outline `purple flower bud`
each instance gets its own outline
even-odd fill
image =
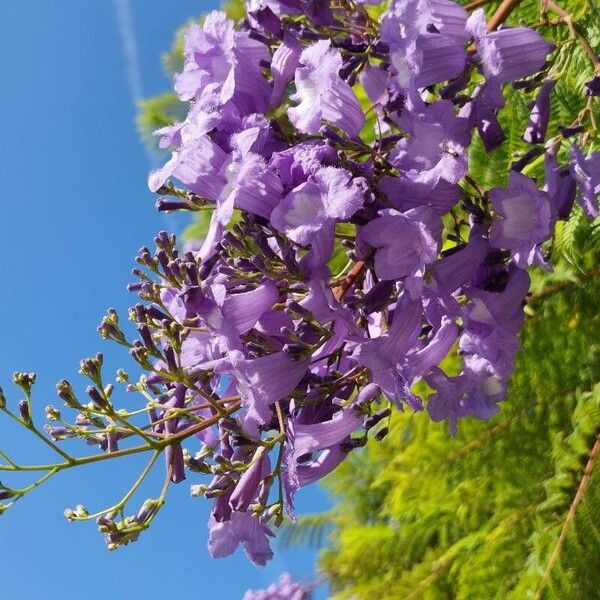
[[[25,400],[21,400],[19,403],[19,412],[22,420],[27,424],[31,424],[32,421],[30,412],[29,403]]]
[[[91,399],[97,408],[104,409],[107,405],[107,404],[104,398],[100,393],[96,387],[92,386],[88,386],[86,389],[86,393]]]
[[[557,219],[564,220],[568,219],[575,199],[577,188],[576,182],[572,176],[569,167],[560,167],[556,159],[557,147],[555,151],[550,150],[546,153],[545,160],[545,190],[548,193]]]
[[[370,429],[376,425],[382,420],[386,418],[391,414],[391,411],[388,407],[371,416],[366,419],[365,420],[363,425],[366,430]]]
[[[156,347],[152,338],[151,334],[150,329],[146,323],[142,322],[137,328],[143,341],[147,348],[153,352],[156,352]]]
[[[267,32],[277,37],[281,37],[282,33],[282,28],[280,19],[275,14],[268,6],[258,9],[249,13],[257,25]]]
[[[523,137],[526,142],[534,144],[542,142],[545,138],[548,126],[550,115],[550,94],[556,83],[554,80],[546,80],[543,84],[533,106],[527,127]]]
[[[585,156],[575,143],[571,149],[571,163],[570,172],[572,177],[576,182],[579,193],[576,197],[576,202],[578,202],[589,219],[595,219],[600,214],[600,210],[598,202],[598,197],[600,193],[600,152],[595,152]]]
[[[159,198],[155,203],[156,211],[162,212],[166,212],[182,210],[189,210],[190,207],[188,203],[169,200],[163,198]]]
[[[511,164],[511,170],[515,171],[520,172],[529,164],[539,156],[545,152],[542,147],[537,146],[530,149],[519,159]]]
[[[257,495],[260,482],[270,471],[270,460],[265,448],[261,446],[256,451],[251,461],[250,465],[242,475],[236,485],[230,499],[230,504],[233,509],[237,511],[246,511]]]
[[[586,96],[600,96],[600,75],[597,75],[590,80],[588,80],[584,85],[585,89],[584,92]]]
[[[45,429],[48,434],[52,437],[54,441],[58,441],[66,438],[70,433],[68,429],[62,426],[52,427],[46,425]]]
[[[186,479],[185,472],[185,463],[182,449],[180,444],[173,444],[168,446],[165,451],[165,456],[167,467],[171,473],[171,481],[174,483],[179,483]]]
[[[379,430],[375,436],[375,439],[380,442],[387,436],[389,432],[389,428],[385,427],[380,430]]]
[[[64,401],[66,405],[72,408],[79,408],[80,404],[77,400],[74,394],[71,384],[66,380],[62,380],[56,385],[57,391],[57,395]]]
[[[560,133],[566,138],[571,137],[580,133],[584,133],[585,129],[582,125],[578,125],[571,127],[564,126],[559,124],[558,128]]]

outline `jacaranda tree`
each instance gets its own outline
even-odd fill
[[[142,377],[132,379],[121,369],[115,381],[139,399],[138,407],[124,409],[103,373],[101,354],[82,361],[80,371],[90,382],[84,399],[65,380],[57,388],[72,417],[51,405],[45,411],[52,424],[40,429],[30,401],[35,375],[16,372],[15,381],[26,397],[14,407],[1,394],[0,409],[57,453],[56,463],[25,466],[3,451],[1,470],[30,472],[35,481],[26,488],[2,487],[3,510],[63,470],[138,453],[148,453],[148,464],[127,494],[112,507],[91,514],[82,505],[64,512],[70,521],[95,519],[111,549],[138,539],[164,504],[168,486],[192,479],[192,494],[212,501],[207,548],[215,558],[228,555],[242,544],[251,561],[262,565],[273,556],[269,539],[287,517],[293,520],[295,492],[337,470],[346,495],[331,517],[335,549],[322,560],[335,588],[350,597],[488,597],[487,586],[498,596],[539,597],[561,585],[573,595],[592,589],[585,577],[599,554],[573,568],[560,569],[562,546],[579,541],[587,551],[593,540],[573,536],[539,508],[544,490],[548,512],[564,506],[567,487],[578,487],[565,522],[576,527],[599,452],[597,394],[578,392],[592,385],[598,365],[592,335],[597,325],[593,297],[597,235],[589,223],[599,215],[600,159],[596,118],[600,81],[600,60],[595,50],[600,24],[596,7],[583,0],[565,8],[556,3],[507,0],[484,11],[480,0],[463,8],[450,0],[335,1],[317,0],[248,0],[245,18],[237,22],[216,11],[184,32],[182,65],[174,84],[180,120],[158,129],[159,147],[172,150],[170,159],[148,178],[159,210],[209,214],[209,225],[202,243],[179,248],[173,235],[158,233],[154,252],[142,246],[130,290],[140,297],[129,315],[137,330],[133,340],[111,309],[101,322],[99,334],[127,348]],[[134,493],[162,456],[166,482],[158,495],[128,513]],[[286,577],[269,591],[247,593],[248,598],[304,597],[310,592]],[[512,453],[503,468],[494,440],[495,431],[509,431],[523,454]],[[529,561],[527,569],[492,583],[482,573],[509,568],[518,555]],[[497,416],[515,368],[523,327],[526,346],[507,410]],[[100,448],[96,454],[70,455],[59,443],[73,437]],[[364,541],[385,539],[366,554],[347,541],[358,529]],[[480,467],[473,472],[442,449],[464,455],[464,442]],[[558,323],[583,329],[570,347],[566,333],[557,348]],[[544,371],[553,359],[567,364],[573,377]],[[546,470],[525,490],[527,463]],[[508,530],[500,559],[485,551]],[[597,505],[590,503],[589,529],[597,536]],[[575,429],[562,446],[555,439],[569,424]],[[583,461],[582,478],[564,476]],[[435,496],[444,488],[451,502],[446,505]],[[576,312],[566,320],[565,297]],[[473,420],[497,419],[491,429]],[[508,492],[511,477],[521,485]]]

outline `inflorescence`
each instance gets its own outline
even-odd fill
[[[393,409],[426,410],[434,421],[447,420],[453,434],[461,417],[490,418],[505,395],[519,346],[531,264],[549,268],[544,244],[576,201],[591,219],[599,215],[600,153],[585,155],[573,141],[569,164],[561,164],[560,145],[578,139],[592,117],[590,110],[562,128],[560,136],[546,140],[555,74],[552,45],[531,29],[487,26],[481,9],[469,14],[451,0],[397,0],[379,21],[357,0],[248,0],[248,18],[238,26],[217,11],[185,33],[185,66],[174,82],[178,97],[190,103],[186,121],[158,130],[161,148],[173,148],[171,159],[148,179],[160,210],[212,211],[209,231],[200,247],[179,249],[173,236],[160,232],[155,251],[143,247],[137,257],[136,282],[129,287],[141,300],[129,312],[139,336],[130,342],[115,311],[109,311],[99,327],[100,335],[125,346],[145,375],[133,383],[123,370],[116,379],[145,400],[134,412],[114,407],[113,386],[102,379],[102,355],[82,361],[80,371],[90,382],[85,400],[78,399],[69,381],[58,383],[58,395],[77,416],[71,423],[50,405],[46,437],[34,423],[29,399],[34,376],[18,373],[14,379],[27,396],[14,414],[0,394],[0,409],[45,441],[61,458],[55,465],[20,466],[3,453],[5,471],[41,471],[42,478],[24,490],[0,487],[0,499],[13,502],[48,478],[66,468],[146,451],[151,459],[130,492],[113,507],[92,515],[82,506],[65,512],[70,521],[95,518],[111,549],[136,539],[162,507],[169,484],[193,478],[192,494],[212,500],[208,546],[213,557],[227,556],[242,544],[253,563],[265,564],[272,556],[269,540],[286,515],[292,517],[296,490],[324,477],[370,437],[385,438]],[[469,176],[469,148],[476,131],[490,152],[506,139],[498,118],[509,82],[519,89],[538,90],[524,138],[532,149],[513,165],[506,188],[485,189]],[[127,517],[124,508],[161,455],[166,463],[165,485],[158,496]],[[76,437],[100,448],[97,455],[75,458],[63,451],[58,442]],[[521,171],[543,154],[547,173],[542,186]],[[449,355],[460,356],[459,370],[445,367]],[[587,87],[591,97],[600,93],[597,76]],[[427,399],[414,386],[421,381],[430,387]],[[370,99],[366,107],[356,95],[359,91]]]

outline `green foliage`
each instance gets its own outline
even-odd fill
[[[151,152],[159,153],[158,142],[152,133],[160,128],[183,120],[189,108],[188,103],[181,102],[173,91],[169,91],[143,100],[138,105],[137,125],[139,134],[142,140]],[[177,30],[170,50],[162,55],[161,60],[164,72],[170,78],[183,69],[184,31],[193,23],[201,23],[204,17],[198,17],[190,19]],[[185,241],[200,240],[204,238],[210,222],[208,212],[195,213],[193,223],[185,229],[182,237]],[[232,20],[239,21],[244,15],[244,0],[227,0],[222,3],[222,9]]]
[[[143,140],[148,146],[154,150],[158,151],[156,140],[153,136],[154,131],[161,128],[183,119],[187,112],[187,106],[179,100],[174,92],[168,92],[143,100],[139,104],[139,113],[137,119],[138,129]]]
[[[539,32],[555,44],[556,60],[548,70],[548,77],[556,80],[556,87],[551,95],[552,115],[547,138],[554,138],[559,135],[558,125],[570,126],[590,109],[598,116],[598,107],[593,105],[584,94],[584,83],[594,76],[594,67],[582,46],[574,37],[565,23],[548,24],[557,16],[549,10],[545,19],[542,10],[542,4],[536,0],[522,0],[506,22],[515,26],[521,24],[538,26]],[[510,91],[505,107],[500,111],[499,119],[508,139],[498,148],[490,153],[485,152],[481,139],[477,136],[470,149],[471,176],[484,188],[506,186],[510,164],[521,156],[531,147],[522,140],[529,114],[529,104],[534,98],[536,91],[527,96],[521,91]],[[576,209],[568,223],[559,223],[554,247],[555,259],[562,258],[577,268],[584,270],[587,251],[600,249],[600,226],[589,228],[589,223],[580,210]],[[600,12],[596,0],[571,0],[560,3],[570,14],[593,48],[600,48]],[[523,169],[525,174],[536,179],[540,185],[544,182],[543,155]],[[600,133],[592,127],[592,132],[587,136],[586,146],[590,151],[600,147]],[[570,140],[563,140],[560,145],[559,159],[567,163],[567,154],[571,146]],[[498,3],[491,3],[488,8],[489,15],[497,8]]]
[[[429,599],[532,598],[593,599],[600,583],[600,470],[597,458],[600,444],[600,318],[596,306],[600,282],[593,278],[549,288],[530,304],[528,322],[522,338],[523,347],[507,399],[500,414],[490,422],[464,421],[456,438],[451,438],[443,424],[431,423],[426,414],[394,413],[391,431],[383,443],[372,442],[361,452],[356,452],[329,478],[327,486],[338,499],[328,522],[333,529],[321,558],[321,568],[331,581],[336,598],[425,598]]]
[[[329,538],[320,560],[320,569],[330,579],[335,598],[421,599],[588,599],[600,597],[600,317],[598,313],[600,221],[591,224],[577,207],[568,222],[560,222],[551,249],[556,267],[552,274],[533,273],[532,300],[526,310],[528,318],[516,372],[500,414],[490,422],[465,421],[455,439],[450,437],[444,425],[432,423],[425,414],[395,413],[389,434],[383,443],[370,442],[362,452],[356,452],[328,480],[327,485],[338,501],[328,516]],[[523,0],[508,20],[510,24],[540,24],[541,33],[554,40],[560,58],[548,74],[558,81],[552,97],[553,115],[548,136],[557,136],[559,124],[570,125],[589,107],[582,86],[594,73],[591,62],[564,24],[542,25],[538,0]],[[471,176],[485,189],[506,184],[509,165],[528,149],[521,137],[527,123],[529,98],[512,91],[499,117],[508,140],[490,154],[477,138],[470,149]],[[573,0],[560,4],[570,12],[594,48],[600,47],[600,14],[594,0]],[[328,527],[313,517],[307,523],[300,521],[298,539],[309,539],[311,527],[317,522],[321,533]],[[543,183],[543,158],[526,167],[525,173]],[[589,150],[600,146],[597,131],[585,140]],[[563,160],[571,143],[562,141],[559,156]],[[491,3],[488,8],[491,13],[500,3]]]
[[[151,150],[158,151],[157,141],[152,134],[154,130],[184,119],[188,109],[188,104],[180,101],[174,92],[170,91],[144,100],[139,103],[137,120],[138,130],[142,139]],[[164,72],[170,78],[183,69],[184,34],[187,28],[194,23],[202,23],[203,17],[191,18],[176,31],[171,49],[162,55],[161,60]],[[223,3],[222,10],[231,18],[237,21],[244,16],[244,0],[228,0]]]

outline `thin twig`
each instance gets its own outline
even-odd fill
[[[358,261],[352,269],[345,278],[341,281],[339,285],[335,288],[334,293],[335,298],[339,301],[343,299],[343,298],[356,281],[363,273],[365,269],[366,265],[365,261]]]
[[[73,458],[71,462],[67,462],[43,465],[21,465],[17,468],[7,465],[0,465],[0,471],[49,471],[55,469],[62,470],[73,467],[91,463],[98,462],[115,458],[137,454],[151,450],[163,449],[170,445],[180,442],[197,433],[213,425],[217,424],[222,417],[220,414],[205,420],[203,422],[190,427],[170,436],[157,441],[154,448],[146,444],[105,453],[78,458]],[[241,402],[236,402],[233,406],[226,409],[227,416],[238,410],[241,406]]]
[[[512,12],[520,2],[520,0],[503,0],[503,1],[487,23],[487,32],[489,33],[495,31],[501,24],[505,22]]]
[[[543,0],[544,7],[549,9],[553,12],[561,17],[567,26],[572,36],[578,39],[588,57],[593,64],[596,70],[600,69],[600,58],[594,50],[578,25],[574,22],[572,17],[569,13],[553,0]]]
[[[492,2],[494,0],[475,0],[463,6],[465,7],[463,8],[468,11],[472,11],[476,9],[486,5]]]
[[[597,459],[600,454],[600,435],[598,435],[595,443],[590,452],[589,457],[580,482],[566,518],[562,526],[558,540],[553,552],[549,560],[543,576],[536,591],[535,600],[541,600],[543,590],[550,576],[553,567],[559,557],[567,536],[568,530],[574,519],[578,506],[583,498],[587,487],[591,479],[592,473]]]
[[[600,268],[595,268],[588,272],[583,274],[575,280],[569,280],[558,283],[548,287],[536,294],[528,295],[527,299],[527,303],[531,305],[552,295],[574,285],[583,283],[588,280],[595,277],[600,276]]]

